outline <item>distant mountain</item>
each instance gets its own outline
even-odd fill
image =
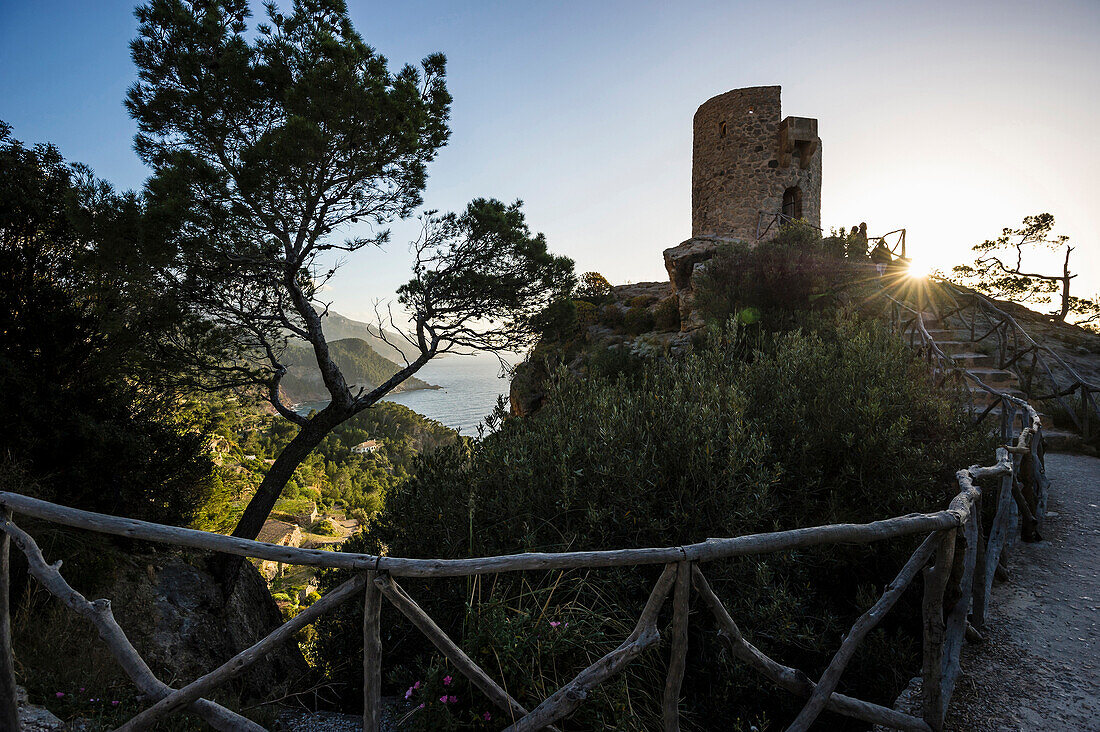
[[[416,347],[410,344],[400,335],[387,331],[381,331],[382,337],[379,336],[379,330],[377,326],[353,320],[330,310],[321,322],[325,335],[329,342],[352,338],[365,341],[379,355],[395,363],[404,364],[405,360],[397,348],[403,349],[410,359],[418,355]],[[389,343],[396,344],[396,348]]]
[[[365,339],[353,337],[329,341],[330,352],[353,391],[360,386],[368,390],[382,383],[402,367],[377,353]],[[292,342],[284,357],[289,369],[281,384],[285,401],[295,404],[327,400],[329,395],[315,361],[312,348],[300,342]],[[431,388],[438,388],[412,376],[398,387],[394,392]],[[356,325],[363,325],[337,315],[341,320]]]

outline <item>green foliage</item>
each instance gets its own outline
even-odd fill
[[[615,303],[603,305],[600,309],[598,319],[601,324],[613,329],[617,329],[622,326],[624,319],[624,314],[622,309]]]
[[[336,525],[329,519],[321,519],[313,524],[310,529],[311,533],[312,533],[324,536],[339,536],[339,531]]]
[[[598,314],[598,310],[597,306],[584,300],[573,300],[576,311],[576,324],[577,330],[581,333],[585,332],[587,328],[593,325],[597,322]]]
[[[578,326],[577,309],[577,303],[572,299],[565,297],[560,297],[551,302],[539,313],[533,317],[533,324],[539,331],[543,339],[549,342],[560,342],[568,340],[575,334]]]
[[[726,245],[719,250],[695,279],[695,302],[707,321],[723,323],[733,316],[745,321],[739,314],[747,308],[755,309],[752,319],[759,315],[768,319],[771,326],[794,325],[800,313],[835,306],[837,293],[844,288],[842,273],[845,267],[832,243],[826,245],[816,230],[806,225],[787,225],[775,239],[750,247],[744,244]]]
[[[584,300],[594,305],[600,305],[604,303],[610,298],[613,288],[605,277],[599,273],[590,271],[581,275],[574,293],[575,299]]]
[[[623,318],[623,325],[626,331],[632,335],[638,335],[653,330],[655,322],[653,313],[644,306],[631,306],[626,312]]]
[[[116,194],[83,167],[66,165],[56,149],[45,144],[29,150],[10,137],[10,128],[0,122],[0,394],[0,417],[9,427],[0,440],[0,457],[18,462],[34,482],[39,497],[86,509],[175,524],[190,522],[215,488],[203,427],[179,418],[176,398],[167,388],[175,376],[172,364],[157,363],[151,343],[157,335],[183,327],[171,303],[160,297],[148,276],[148,261],[159,256],[154,241],[142,238],[140,204],[133,196]]]
[[[713,329],[706,344],[684,359],[645,363],[634,375],[556,378],[536,416],[509,420],[481,442],[456,443],[427,456],[411,479],[388,492],[384,509],[347,549],[411,556],[463,557],[530,551],[555,551],[674,545],[725,536],[843,521],[864,521],[941,507],[951,494],[953,470],[986,457],[984,437],[928,381],[922,366],[904,344],[875,326],[844,318],[811,320],[811,330],[756,337],[754,350],[738,349],[745,337],[734,330]],[[595,657],[615,646],[633,622],[659,569],[650,568],[501,575],[476,581],[404,581],[407,590],[483,665],[494,670],[523,703],[533,703]],[[864,608],[857,603],[863,588],[886,585],[916,545],[910,539],[867,547],[838,546],[708,564],[706,574],[751,638],[767,652],[814,675],[820,672],[844,630]],[[694,654],[685,685],[689,723],[705,730],[736,723],[749,708],[775,719],[788,718],[796,704],[704,640],[713,633],[702,616],[692,627]],[[648,729],[655,728],[665,661],[656,654],[642,657],[586,707],[584,728]],[[862,675],[845,679],[845,690],[888,703],[898,688],[878,680],[887,668],[912,666],[919,629],[918,598],[911,592],[883,626],[883,632],[860,657]],[[321,621],[315,651],[328,674],[356,691],[358,619],[349,609]],[[409,664],[391,680],[404,686],[438,668],[435,654],[417,633],[387,634],[386,653]],[[547,619],[570,622],[567,644],[554,648],[545,638]],[[463,699],[446,711],[463,724],[479,710]],[[327,589],[347,575],[332,571],[321,582]]]
[[[1100,301],[1070,295],[1072,275],[1069,266],[1071,253],[1074,249],[1065,235],[1050,236],[1055,222],[1052,214],[1042,213],[1024,217],[1022,226],[1016,229],[1004,228],[1000,236],[973,246],[971,250],[978,254],[973,264],[955,266],[953,271],[962,282],[993,298],[1006,299],[1026,305],[1056,305],[1051,315],[1064,322],[1071,313],[1079,324],[1088,324],[1100,319]],[[1044,250],[1057,253],[1064,258],[1061,274],[1047,274],[1031,271],[1032,267],[1024,267],[1025,254],[1031,257]]]
[[[419,322],[433,321],[433,338],[450,345],[491,350],[515,350],[533,344],[539,328],[539,319],[546,309],[566,300],[575,285],[572,260],[549,253],[544,235],[530,233],[519,200],[509,205],[493,199],[474,199],[463,213],[424,217],[424,233],[417,245],[417,261],[413,269],[414,278],[398,289],[398,300],[413,312]],[[488,329],[475,325],[483,321],[494,325]]]
[[[658,330],[667,331],[677,331],[681,328],[681,323],[678,299],[674,294],[660,301],[653,312],[655,326]]]

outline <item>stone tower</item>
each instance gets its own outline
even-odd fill
[[[756,239],[758,220],[763,227],[779,212],[820,225],[821,148],[816,119],[796,117],[781,118],[780,86],[736,89],[712,98],[700,106],[695,114],[692,179],[692,236],[742,239],[751,242]]]

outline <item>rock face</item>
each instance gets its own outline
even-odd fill
[[[713,257],[721,243],[719,240],[710,238],[691,238],[674,247],[664,250],[663,254],[665,267],[669,275],[670,281],[674,292],[692,288],[691,280],[697,266]]]
[[[17,687],[17,697],[19,708],[19,720],[22,732],[51,732],[63,730],[65,725],[58,717],[44,708],[29,703],[26,690],[21,687]]]
[[[703,326],[704,320],[695,308],[695,277],[705,269],[707,262],[715,256],[721,246],[741,242],[735,239],[711,237],[694,237],[674,247],[664,250],[663,256],[666,270],[669,274],[671,285],[678,300],[681,326],[681,331],[690,332]]]
[[[224,602],[222,588],[210,569],[210,554],[175,550],[157,551],[127,551],[119,544],[106,541],[98,547],[95,574],[77,571],[77,563],[70,572],[62,571],[77,590],[90,599],[109,598],[115,618],[150,668],[161,680],[177,687],[213,670],[281,625],[283,619],[258,571],[251,563],[243,562],[233,594]],[[121,684],[129,682],[92,626],[52,600],[41,604],[41,612],[24,613],[14,631],[15,653],[29,679],[38,677],[40,664],[44,673],[68,676],[73,685],[90,675],[116,677]],[[243,699],[269,698],[291,688],[308,688],[309,669],[296,643],[279,647],[225,688]],[[71,663],[59,667],[55,660],[43,657],[50,652],[70,656]]]
[[[229,602],[223,604],[221,586],[207,569],[175,557],[154,566],[155,588],[151,588],[153,609],[151,641],[145,655],[150,664],[170,669],[177,677],[191,679],[210,671],[241,650],[257,642],[284,621],[257,569],[245,561]],[[293,644],[283,647],[245,673],[245,685],[249,693],[262,693],[305,676],[308,668],[297,646]]]

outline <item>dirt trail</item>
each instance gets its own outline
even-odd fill
[[[1047,454],[1046,471],[1052,482],[1044,541],[1030,544],[1016,543],[1010,564],[1011,580],[994,588],[983,644],[964,647],[962,672],[948,712],[946,729],[955,732],[976,732],[1012,730],[1073,730],[1100,731],[1100,459],[1077,455]]]

